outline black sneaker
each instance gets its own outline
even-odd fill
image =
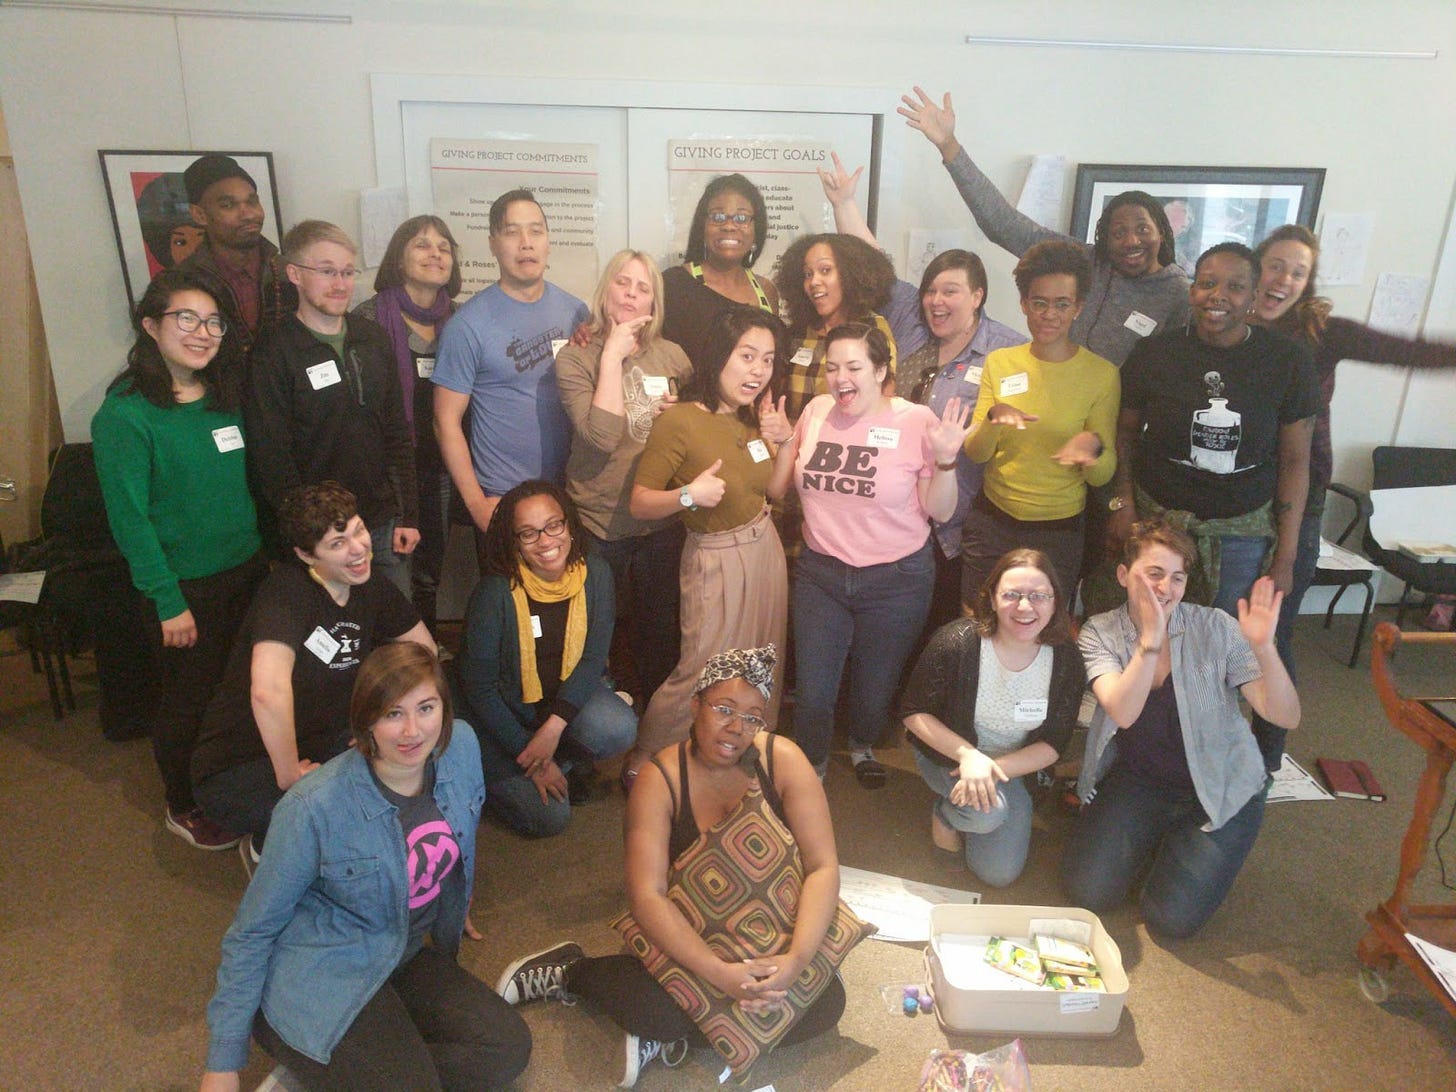
[[[496,991],[510,1006],[537,1000],[562,997],[564,977],[567,967],[584,957],[582,949],[575,942],[565,942],[549,949],[523,957],[506,968],[496,986]]]

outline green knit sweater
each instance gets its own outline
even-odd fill
[[[178,581],[214,575],[244,563],[261,549],[255,508],[247,486],[241,414],[212,411],[208,399],[161,408],[126,389],[109,392],[91,423],[96,464],[112,534],[128,562],[135,586],[155,604],[159,620],[171,619],[189,609]]]

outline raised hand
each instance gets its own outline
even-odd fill
[[[1140,571],[1130,571],[1127,586],[1130,614],[1139,634],[1139,643],[1149,649],[1160,649],[1166,638],[1167,620],[1166,612],[1158,597],[1152,579]]]
[[[1013,427],[1019,430],[1025,430],[1028,423],[1034,423],[1040,419],[1037,415],[1026,413],[1009,404],[1001,403],[995,403],[988,412],[986,421],[993,425]]]
[[[851,174],[847,173],[837,153],[831,153],[834,166],[833,172],[820,169],[817,172],[827,200],[835,207],[854,200],[858,182],[864,169],[862,165]]]
[[[723,479],[717,476],[717,471],[722,469],[722,458],[718,459],[690,482],[687,487],[696,506],[704,508],[714,508],[721,502],[726,490],[726,484]]]
[[[1083,431],[1071,437],[1052,457],[1055,461],[1064,466],[1088,467],[1093,465],[1100,456],[1102,447],[1101,439],[1092,431]]]
[[[963,401],[959,398],[951,398],[947,403],[939,421],[927,434],[937,463],[950,463],[956,459],[969,432],[969,423],[973,407],[972,403]]]
[[[758,406],[759,432],[763,439],[776,444],[781,444],[787,441],[794,428],[789,421],[785,409],[787,396],[781,396],[777,403],[774,402],[772,392],[767,390],[760,400]]]
[[[903,94],[901,107],[897,108],[897,113],[906,118],[909,126],[922,132],[945,155],[948,148],[958,144],[955,134],[955,115],[949,91],[945,93],[939,106],[919,85],[913,88],[915,97]]]
[[[1273,648],[1276,629],[1284,593],[1277,588],[1273,579],[1265,575],[1256,580],[1247,599],[1241,598],[1238,603],[1238,618],[1240,629],[1250,646],[1256,650]]]

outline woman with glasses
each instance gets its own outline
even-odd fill
[[[543,480],[529,480],[506,492],[495,510],[483,541],[486,569],[469,602],[457,665],[462,716],[474,726],[480,740],[488,809],[517,832],[537,838],[558,834],[568,825],[573,787],[579,800],[586,789],[592,763],[624,753],[635,741],[637,722],[632,709],[603,682],[615,618],[613,578],[605,560],[586,551],[588,542],[575,506],[560,487]]]
[[[1068,241],[1051,240],[1030,247],[1013,271],[1031,338],[1028,344],[996,350],[987,357],[966,451],[973,460],[986,465],[981,491],[972,502],[964,527],[962,597],[968,605],[1007,550],[1029,546],[1048,553],[1057,572],[1066,574],[1071,589],[1081,568],[1088,487],[1104,485],[1113,476],[1120,389],[1118,371],[1111,363],[1074,342],[1070,333],[1084,306],[1093,269],[1082,247]]]
[[[714,318],[722,311],[736,305],[778,314],[778,292],[772,280],[757,277],[751,268],[762,252],[768,236],[768,218],[764,199],[755,184],[737,173],[714,178],[706,187],[693,214],[683,264],[663,273],[663,338],[682,347],[693,365],[701,364],[707,333]]]
[[[1032,801],[1023,778],[1054,764],[1066,747],[1076,721],[1087,679],[1055,568],[1046,553],[1022,548],[1003,555],[978,591],[971,614],[938,630],[915,665],[900,707],[921,775],[936,795],[931,818],[931,844],[956,868],[963,861],[983,883],[997,888],[1010,884],[1021,874],[1027,858],[1032,824]]]
[[[200,849],[221,850],[236,844],[240,836],[207,819],[193,797],[188,765],[206,704],[223,672],[231,644],[266,567],[261,557],[257,515],[246,482],[245,441],[238,401],[242,363],[236,331],[230,330],[217,302],[216,289],[203,273],[164,270],[147,288],[132,317],[136,335],[124,372],[112,382],[91,426],[95,458],[112,535],[126,558],[136,587],[154,605],[161,656],[161,700],[151,725],[153,750],[166,792],[166,828]]]
[[[887,775],[871,749],[889,724],[893,694],[928,613],[935,574],[929,519],[950,517],[955,508],[957,456],[965,439],[969,407],[952,398],[939,418],[926,407],[884,394],[889,374],[889,339],[875,326],[848,323],[830,331],[825,340],[825,375],[830,391],[808,403],[790,439],[778,451],[768,494],[776,499],[794,487],[804,514],[804,545],[796,562],[792,601],[798,674],[794,736],[821,776],[826,772],[841,680],[848,668],[850,699],[849,746],[857,779],[864,788],[881,788]]]

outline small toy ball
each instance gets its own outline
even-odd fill
[[[902,988],[902,998],[918,998],[919,994],[919,988],[914,985],[907,985]]]
[[[928,992],[920,995],[918,1001],[918,1005],[920,1012],[925,1013],[932,1012],[934,1004],[932,996]]]
[[[914,1016],[919,1012],[920,1004],[916,997],[906,995],[903,1000],[902,1005],[905,1016]]]

